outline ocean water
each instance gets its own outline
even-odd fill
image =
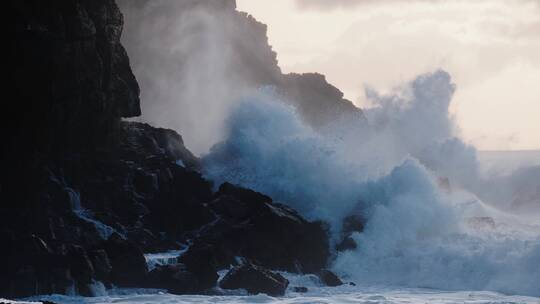
[[[540,303],[540,211],[540,174],[538,154],[523,154],[480,153],[459,139],[458,128],[447,111],[455,88],[448,74],[440,71],[420,76],[405,86],[402,93],[390,96],[380,96],[374,92],[368,93],[378,106],[365,111],[369,126],[358,126],[342,120],[321,132],[308,127],[291,107],[279,101],[279,97],[266,92],[247,98],[234,109],[227,123],[226,138],[203,157],[204,175],[217,184],[227,181],[270,195],[275,200],[289,205],[311,220],[322,220],[329,223],[332,243],[340,241],[342,218],[353,213],[365,220],[365,231],[351,235],[358,245],[357,249],[335,254],[329,267],[347,282],[355,282],[356,286],[346,285],[334,288],[323,287],[314,276],[285,274],[292,284],[285,296],[277,298],[261,295],[249,295],[241,291],[226,292],[218,288],[208,295],[172,295],[160,290],[124,289],[100,290],[97,297],[87,298],[55,295],[31,298],[27,300],[45,299],[61,303],[391,303]],[[145,256],[150,267],[173,262],[180,251]],[[305,286],[310,290],[303,294],[293,292],[293,286]]]
[[[338,253],[330,266],[337,274],[362,286],[399,286],[413,291],[423,288],[456,292],[475,290],[540,297],[540,213],[531,212],[540,205],[540,168],[527,157],[515,165],[507,163],[505,175],[484,175],[485,162],[481,161],[475,148],[460,140],[458,129],[448,111],[455,87],[447,73],[439,71],[420,76],[407,85],[401,94],[381,96],[373,92],[369,93],[379,106],[365,111],[369,125],[358,128],[346,121],[338,121],[323,132],[308,127],[290,106],[276,101],[277,97],[263,94],[248,98],[233,111],[228,123],[228,137],[203,158],[206,176],[218,184],[227,181],[257,190],[294,208],[309,219],[326,221],[330,224],[332,241],[339,242],[342,218],[353,213],[365,220],[365,231],[351,235],[359,246],[355,250]],[[513,204],[516,193],[521,194],[519,208],[530,212],[515,213],[518,205]]]
[[[263,294],[249,295],[241,291],[235,291],[226,295],[173,295],[159,290],[125,289],[111,290],[109,295],[96,297],[75,297],[56,295],[37,297],[26,299],[24,303],[41,300],[47,300],[62,304],[76,304],[81,303],[94,304],[109,303],[150,304],[165,303],[170,304],[191,303],[195,304],[218,303],[228,304],[245,303],[292,304],[312,304],[319,303],[338,304],[353,303],[376,304],[401,304],[420,303],[443,304],[462,304],[466,303],[477,304],[540,304],[540,298],[515,295],[505,295],[497,292],[481,291],[444,291],[431,289],[391,287],[366,287],[345,285],[338,287],[321,287],[309,282],[301,286],[308,286],[308,293],[296,293],[290,288],[284,297],[271,297]],[[289,275],[291,282],[310,280],[308,278],[291,279]]]

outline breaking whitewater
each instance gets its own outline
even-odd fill
[[[35,297],[26,301],[48,300],[58,303],[540,303],[540,224],[538,211],[540,192],[540,159],[533,157],[527,165],[495,172],[483,167],[474,148],[459,140],[459,130],[447,111],[455,88],[447,72],[439,71],[421,76],[387,96],[368,91],[368,96],[377,106],[364,111],[365,119],[361,123],[343,120],[316,132],[304,124],[292,107],[267,88],[246,96],[233,108],[225,121],[227,137],[203,157],[204,174],[218,184],[227,181],[262,192],[294,208],[307,219],[327,221],[334,245],[340,238],[342,220],[349,215],[360,217],[366,222],[363,233],[353,233],[352,237],[358,246],[352,250],[335,252],[330,267],[347,283],[338,287],[324,287],[315,276],[283,273],[290,281],[285,297],[276,298],[263,295],[249,295],[244,291],[224,291],[217,287],[208,295],[172,295],[160,290],[140,289],[105,289],[97,283],[93,288],[97,297],[62,296],[58,295]],[[174,251],[146,256],[149,267],[176,262],[176,257],[184,252],[186,247]],[[301,293],[294,287],[306,287],[307,291]]]

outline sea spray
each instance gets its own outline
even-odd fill
[[[279,97],[264,92],[245,100],[236,107],[227,122],[228,138],[217,146],[203,159],[206,175],[218,184],[227,181],[257,190],[292,206],[310,219],[321,219],[331,224],[333,240],[338,239],[342,218],[354,212],[359,213],[366,221],[365,232],[352,235],[359,247],[355,250],[340,253],[334,261],[334,269],[345,277],[365,285],[382,284],[449,289],[494,290],[509,293],[540,295],[540,288],[534,284],[540,281],[540,226],[517,227],[501,212],[490,207],[470,191],[486,191],[485,182],[465,187],[478,178],[474,149],[458,140],[447,110],[453,89],[447,73],[439,72],[423,75],[409,85],[410,95],[403,105],[398,105],[399,98],[379,97],[382,108],[366,113],[371,123],[367,130],[352,130],[320,133],[305,126],[291,107],[279,101]],[[442,189],[437,181],[449,176],[449,184]]]

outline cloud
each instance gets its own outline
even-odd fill
[[[373,0],[296,0],[296,4],[298,8],[303,9],[325,10],[326,9],[341,9],[355,7],[361,5],[382,5],[399,3],[403,4],[424,3],[432,3],[455,2],[464,2],[461,0],[450,0],[446,1],[438,0],[387,0],[383,1]],[[540,0],[522,0],[515,2],[528,3],[532,3],[536,8],[540,9]],[[490,2],[487,0],[480,0],[479,2],[483,1],[486,2]]]
[[[302,9],[328,9],[347,8],[354,7],[359,5],[374,4],[381,4],[381,1],[373,0],[318,0],[296,0],[297,6]],[[405,3],[410,2],[437,2],[440,0],[415,0],[411,1],[403,0],[388,0],[383,3],[393,3],[400,2]]]

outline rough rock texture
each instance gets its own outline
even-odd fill
[[[199,161],[184,145],[182,137],[173,131],[135,122],[122,122],[119,118],[139,115],[139,88],[131,71],[126,53],[119,40],[122,29],[122,15],[113,0],[80,0],[64,1],[10,0],[8,6],[13,16],[13,27],[8,45],[13,97],[3,114],[15,121],[3,120],[2,171],[0,183],[0,242],[4,248],[0,252],[0,296],[9,298],[74,291],[82,295],[92,295],[92,284],[99,280],[107,286],[134,287],[152,286],[170,289],[177,293],[198,292],[215,286],[217,278],[216,270],[234,264],[236,256],[249,258],[266,267],[294,271],[316,272],[325,266],[329,255],[327,234],[324,225],[307,221],[294,211],[259,193],[225,184],[214,194],[211,183],[199,174]],[[166,267],[149,273],[143,253],[177,249],[190,239],[192,247],[179,259],[183,266]],[[216,9],[230,10],[235,2],[213,0]]]
[[[0,295],[10,297],[51,293],[64,293],[73,285],[80,294],[90,294],[88,286],[95,280],[122,286],[140,286],[147,272],[143,251],[161,251],[177,248],[177,242],[184,240],[183,235],[211,221],[215,215],[202,204],[212,198],[211,184],[186,166],[198,167],[197,160],[184,148],[180,136],[170,130],[158,129],[140,123],[122,123],[119,127],[116,143],[101,151],[73,151],[51,159],[33,170],[27,170],[30,195],[14,195],[2,188],[2,201],[5,205],[2,213],[0,241],[8,247],[0,253],[2,266]],[[186,167],[176,163],[181,161]]]
[[[324,76],[316,73],[298,74],[282,74],[276,55],[268,41],[266,25],[256,20],[250,15],[236,10],[235,1],[195,0],[161,1],[157,3],[144,0],[120,0],[119,3],[126,15],[126,33],[123,40],[133,59],[133,66],[143,90],[143,99],[155,100],[153,104],[143,105],[143,117],[164,123],[168,126],[175,123],[168,120],[161,110],[179,103],[190,109],[189,103],[202,96],[200,92],[194,100],[177,100],[183,92],[176,89],[179,84],[188,90],[195,70],[197,80],[210,85],[212,89],[220,84],[212,82],[217,77],[220,82],[226,82],[233,90],[218,90],[221,96],[213,96],[223,102],[239,91],[269,85],[275,87],[278,94],[283,96],[285,100],[297,108],[302,118],[312,126],[318,129],[326,127],[341,119],[352,119],[365,122],[362,111],[351,102],[343,98],[343,93],[327,82]],[[215,72],[208,75],[199,73],[209,64]],[[221,50],[215,53],[201,51],[201,49]],[[175,98],[171,98],[171,93],[175,93]]]
[[[175,294],[179,294],[200,293],[216,285],[218,277],[217,273],[215,273],[211,280],[201,281],[197,273],[191,272],[184,264],[174,264],[168,265],[158,266],[149,273],[144,286],[151,288],[158,288],[165,289],[169,292]]]
[[[358,233],[362,232],[364,228],[364,224],[365,220],[360,217],[361,216],[352,215],[347,217],[343,220],[342,229],[342,233],[341,231],[342,238],[340,242],[336,246],[336,250],[338,251],[355,250],[358,246],[355,240],[351,237],[352,233],[358,232]]]
[[[0,252],[1,281],[0,296],[13,297],[52,293],[65,293],[74,286],[77,293],[91,295],[90,285],[97,281],[118,286],[137,287],[145,286],[148,276],[143,252],[155,252],[177,249],[180,242],[193,241],[190,249],[179,259],[188,273],[183,273],[173,290],[168,284],[177,277],[169,272],[156,276],[164,279],[163,286],[177,293],[200,292],[215,285],[217,278],[216,270],[235,264],[235,256],[253,259],[268,268],[296,271],[315,272],[326,265],[329,254],[327,233],[323,224],[308,222],[288,207],[272,202],[271,198],[253,191],[224,183],[216,193],[212,192],[211,183],[194,170],[198,166],[197,161],[183,146],[181,138],[170,130],[158,129],[139,123],[122,123],[115,134],[117,140],[105,150],[91,151],[73,151],[49,160],[33,171],[32,190],[29,196],[3,196],[9,209],[2,213],[0,241],[8,248]],[[179,284],[195,279],[196,284]],[[154,286],[159,285],[160,280],[153,279]]]
[[[298,110],[306,122],[318,129],[323,129],[331,126],[338,121],[344,120],[355,121],[362,124],[364,121],[363,112],[350,101],[345,99],[343,93],[338,89],[327,82],[324,75],[316,73],[311,73],[299,74],[291,73],[283,76],[279,86],[279,90]]]
[[[343,283],[339,277],[328,269],[323,269],[317,273],[317,275],[323,284],[332,287],[343,285]]]
[[[10,14],[14,16],[10,43],[8,44],[9,56],[6,61],[12,65],[11,85],[12,102],[10,102],[12,116],[3,114],[15,120],[10,123],[7,140],[16,142],[12,147],[18,147],[26,142],[42,147],[47,146],[51,147],[81,145],[87,146],[96,141],[101,141],[108,130],[113,127],[120,117],[140,116],[139,87],[131,70],[126,52],[120,42],[123,24],[123,16],[113,0],[84,0],[60,1],[10,0],[8,5]],[[25,142],[20,142],[22,136]]]
[[[194,241],[209,244],[213,248],[219,258],[216,262],[216,267],[223,268],[232,263],[232,257],[239,256],[253,260],[266,267],[296,272],[314,272],[324,267],[329,257],[328,235],[324,224],[317,222],[309,222],[302,218],[297,212],[286,206],[273,202],[271,198],[251,190],[224,183],[208,205],[217,216],[216,220],[199,231]]]
[[[289,284],[288,280],[278,273],[272,272],[262,267],[250,263],[246,263],[232,268],[219,283],[220,287],[224,289],[244,289],[253,294],[264,293],[273,296],[283,296]]]
[[[295,286],[294,288],[293,286],[293,291],[299,293],[304,293],[308,292],[308,288],[303,286]]]

